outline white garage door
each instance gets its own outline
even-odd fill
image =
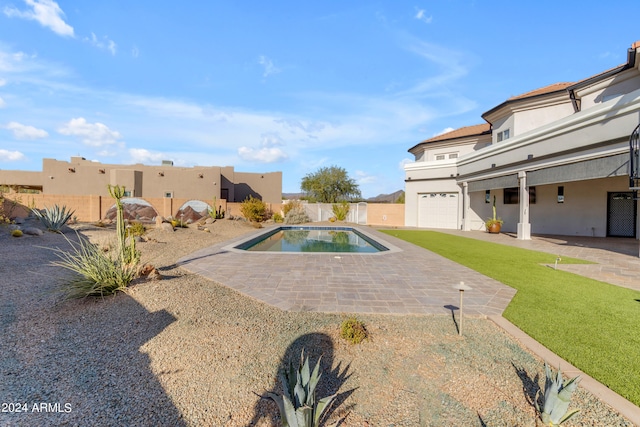
[[[432,228],[455,229],[459,229],[458,218],[458,202],[459,198],[457,193],[427,193],[423,194],[419,194],[418,212],[418,226],[425,228]]]

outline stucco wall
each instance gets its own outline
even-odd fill
[[[404,227],[405,204],[385,204],[381,203],[377,204],[371,203],[367,203],[367,225],[390,227]]]
[[[536,200],[534,204],[530,204],[530,221],[532,234],[543,234],[606,237],[607,219],[607,192],[628,191],[628,177],[618,177],[570,182],[559,184],[535,186],[536,190]],[[515,204],[504,205],[503,190],[491,190],[491,203],[485,203],[485,191],[470,193],[471,225],[471,230],[484,230],[484,219],[492,217],[492,196],[496,195],[496,204],[497,216],[504,220],[502,232],[516,232],[519,219],[519,205]],[[557,203],[558,185],[564,186],[564,203]]]

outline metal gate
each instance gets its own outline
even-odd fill
[[[607,237],[636,237],[636,203],[633,196],[633,192],[609,192],[607,206]]]

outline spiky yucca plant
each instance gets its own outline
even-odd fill
[[[282,396],[272,393],[268,393],[268,396],[275,401],[279,408],[283,427],[315,427],[319,425],[320,418],[330,405],[336,394],[323,398],[316,402],[315,395],[315,389],[321,376],[319,372],[320,364],[319,359],[312,373],[309,369],[309,358],[304,359],[304,350],[302,350],[299,367],[296,369],[290,362],[289,371],[285,371],[281,378],[282,387],[284,392]]]
[[[580,375],[568,380],[563,381],[560,366],[555,376],[545,361],[545,390],[542,397],[543,403],[543,407],[541,411],[537,401],[538,394],[536,394],[535,406],[544,424],[551,426],[559,426],[563,423],[571,418],[579,412],[579,410],[568,411],[572,393],[574,392],[580,380]]]
[[[75,273],[74,277],[65,282],[62,288],[63,292],[67,298],[82,298],[90,296],[103,296],[113,294],[119,291],[125,291],[129,283],[136,277],[137,267],[132,264],[122,264],[120,257],[111,251],[106,252],[79,234],[77,244],[64,236],[71,247],[71,251],[66,251],[56,248],[52,249],[59,260],[53,261],[49,265],[60,267]]]
[[[67,210],[66,206],[61,207],[57,204],[52,208],[46,208],[42,211],[34,208],[31,209],[32,212],[49,231],[59,233],[61,229],[71,218],[75,211]]]

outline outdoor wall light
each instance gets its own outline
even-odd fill
[[[67,169],[69,170],[68,171],[71,173],[75,173],[75,168],[71,167]]]
[[[199,175],[198,173],[198,178],[202,178],[201,179],[203,178],[203,174],[201,172]]]
[[[158,172],[158,176],[163,177],[164,176],[164,172]]]
[[[528,161],[529,160],[533,159],[534,155],[532,154],[528,154],[527,157]]]
[[[105,169],[98,169],[98,173],[101,174],[105,174]]]
[[[492,165],[491,163],[491,168],[495,168],[496,166],[496,165],[494,162]]]

